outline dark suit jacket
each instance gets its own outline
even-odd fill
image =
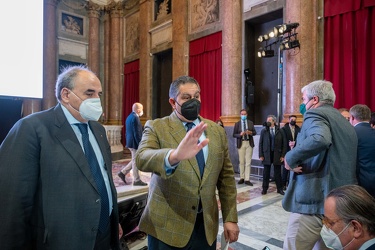
[[[131,112],[133,113],[130,113],[126,120],[126,147],[129,148],[138,149],[139,142],[141,141],[142,135],[142,125],[139,117],[135,112]]]
[[[242,136],[239,134],[242,132],[242,128],[241,123],[242,125],[242,120],[241,120],[236,123],[235,124],[233,132],[233,137],[237,138],[237,148],[241,148],[242,142]],[[247,125],[249,130],[252,131],[252,135],[248,135],[249,137],[249,142],[251,147],[254,147],[254,143],[253,136],[257,135],[256,134],[256,130],[255,130],[253,122],[249,120],[245,120],[247,121]]]
[[[67,120],[60,105],[51,109],[33,114],[18,121],[11,130],[0,147],[0,192],[0,249],[93,249],[95,242],[100,215],[100,196],[88,164],[80,144],[73,130]],[[97,122],[89,122],[90,127],[96,138],[102,152],[111,186],[113,206],[111,226],[114,249],[118,249],[118,213],[116,193],[111,174],[111,152],[104,128]]]
[[[274,149],[273,162],[271,162],[271,137],[270,133],[269,128],[264,128],[262,129],[259,141],[259,157],[264,157],[264,159],[262,163],[265,165],[270,165],[272,164],[277,165],[281,165],[280,157],[284,157],[285,156],[287,147],[286,142],[284,136],[282,132],[277,125],[276,127],[275,125],[275,140]]]
[[[372,129],[369,123],[358,123],[354,128],[356,132],[358,139],[357,162],[357,173],[358,181],[359,185],[363,187],[375,198],[375,136],[375,129]]]
[[[141,142],[136,155],[136,163],[140,171],[153,172],[149,186],[149,196],[147,205],[142,215],[139,229],[171,246],[182,247],[186,245],[190,238],[194,228],[200,197],[202,203],[205,229],[207,241],[210,245],[216,240],[219,226],[219,212],[216,194],[216,188],[220,200],[223,222],[238,222],[236,203],[236,187],[233,169],[229,156],[227,137],[223,128],[211,121],[198,117],[208,125],[205,134],[209,138],[208,153],[204,173],[201,179],[200,172],[195,156],[188,160],[181,161],[175,170],[171,175],[167,175],[164,166],[164,160],[169,150],[176,148],[185,136],[187,132],[182,123],[174,112],[169,116],[159,119],[147,121]]]
[[[291,150],[290,146],[289,145],[289,141],[293,141],[293,138],[291,129],[289,125],[289,123],[286,123],[281,129],[284,133],[287,145],[287,152]],[[300,127],[297,125],[295,125],[294,134],[294,140],[296,143],[295,145],[297,145],[297,141],[297,136],[300,131]]]

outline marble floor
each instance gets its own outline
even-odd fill
[[[266,245],[271,250],[275,250],[282,249],[283,242],[289,216],[289,213],[284,210],[281,205],[282,195],[278,194],[274,182],[270,182],[270,187],[266,195],[261,195],[262,187],[262,180],[252,176],[250,179],[254,185],[250,186],[243,184],[237,186],[237,204],[239,219],[240,235],[238,241],[230,244],[229,249],[238,250],[248,249],[251,250],[262,250]],[[127,163],[125,159],[113,163],[113,174],[114,180],[118,193],[119,199],[134,195],[141,193],[147,192],[148,187],[138,187],[130,185],[125,185],[117,175],[119,169]],[[130,249],[138,250],[147,245],[147,239],[129,243]],[[220,224],[217,243],[217,249],[221,249],[220,245],[221,235],[223,229],[221,219]],[[147,182],[149,179],[149,173],[141,173],[142,180]],[[126,178],[127,182],[131,184],[132,178],[131,172]],[[236,181],[240,180],[238,174],[236,174]]]

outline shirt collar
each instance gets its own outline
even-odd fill
[[[79,121],[75,118],[73,116],[68,110],[65,106],[61,105],[63,111],[65,116],[67,119],[70,125],[76,124],[79,123],[83,123]]]

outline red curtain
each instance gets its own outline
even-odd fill
[[[200,114],[205,118],[215,121],[221,116],[221,101],[222,65],[222,50],[221,46],[222,40],[222,33],[219,32],[190,42],[189,71],[189,75],[195,78],[198,82],[201,89],[201,109]]]
[[[139,102],[139,60],[135,60],[124,65],[124,76],[123,99],[123,106],[122,123],[124,127],[123,126],[122,135],[122,141],[123,145],[126,145],[125,136],[125,121],[127,117],[132,111],[132,106],[135,102]]]
[[[375,29],[375,0],[325,0],[324,8],[325,12],[324,51],[324,78],[332,82],[336,95],[335,107],[340,108],[349,108],[356,104],[366,104],[373,111],[375,111]]]

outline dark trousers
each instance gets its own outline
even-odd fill
[[[285,168],[283,164],[282,166],[282,184],[283,188],[285,185],[286,187],[289,182],[289,179],[290,171],[286,169]]]
[[[204,227],[203,213],[198,213],[197,217],[193,231],[191,237],[186,246],[181,248],[177,247],[174,247],[167,244],[150,235],[148,235],[148,249],[151,250],[193,250],[197,249],[202,250],[216,250],[216,239],[214,242],[210,247],[207,242]]]
[[[269,186],[270,174],[271,169],[271,165],[264,165],[263,174],[263,181],[262,186],[263,190],[268,190]],[[274,169],[274,175],[275,181],[277,188],[277,190],[282,190],[281,175],[281,165],[274,165],[273,163]],[[273,162],[273,151],[271,151],[271,162]]]

